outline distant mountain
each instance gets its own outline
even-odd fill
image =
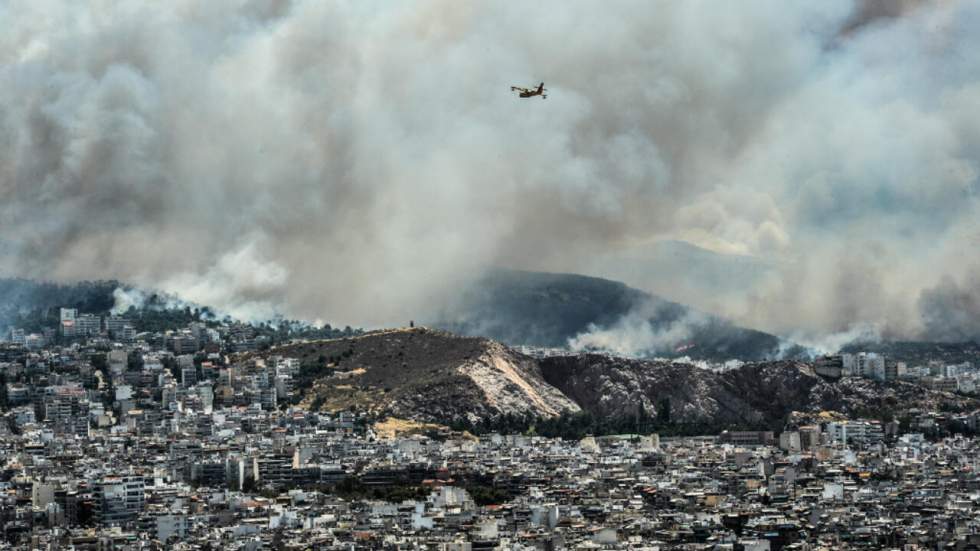
[[[551,347],[565,347],[568,339],[586,330],[590,324],[605,326],[613,324],[637,306],[650,299],[649,295],[618,282],[578,275],[505,270],[494,270],[465,289],[453,312],[447,313],[436,325],[453,332],[468,335],[484,335],[512,345],[531,345]]]
[[[772,358],[786,351],[785,343],[773,335],[736,326],[727,321],[641,291],[615,281],[578,275],[505,270],[496,270],[466,288],[452,310],[445,313],[434,325],[459,334],[488,336],[508,344],[547,347],[573,347],[583,350],[603,350],[626,355],[671,357],[684,355],[694,358],[721,360],[733,359],[752,360]]]

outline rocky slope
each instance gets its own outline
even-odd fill
[[[548,417],[585,410],[596,418],[629,419],[641,416],[707,434],[730,428],[780,429],[794,411],[810,415],[829,410],[867,418],[903,413],[916,408],[928,411],[948,409],[969,410],[980,408],[978,400],[902,383],[882,384],[863,379],[828,380],[816,374],[808,363],[792,361],[760,362],[725,371],[715,371],[680,362],[627,359],[598,354],[583,354],[534,359],[489,339],[459,336],[424,328],[377,332],[355,337],[302,343],[279,347],[264,354],[299,358],[304,366],[300,380],[306,407],[333,410],[355,407],[368,410],[376,415],[430,423],[450,424],[464,419],[474,424],[498,419],[503,415],[522,417]]]
[[[269,353],[301,359],[309,381],[305,400],[308,405],[337,409],[354,406],[367,409],[377,414],[430,422],[448,423],[465,417],[474,422],[503,414],[528,415],[546,417],[579,410],[578,406],[558,390],[544,381],[536,361],[489,339],[457,336],[424,328],[416,328],[371,333],[364,336],[291,345],[277,348]]]
[[[882,384],[864,379],[828,380],[815,374],[809,364],[790,361],[747,364],[737,369],[719,372],[680,363],[633,360],[591,354],[587,355],[552,357],[541,360],[541,368],[545,379],[576,402],[585,410],[601,416],[634,416],[641,409],[649,414],[669,406],[669,420],[674,423],[701,425],[717,428],[734,426],[778,429],[793,411],[816,413],[822,411],[838,411],[846,414],[869,415],[889,411],[900,413],[914,408],[937,410],[942,405],[973,409],[980,405],[977,400],[931,390],[905,383]]]

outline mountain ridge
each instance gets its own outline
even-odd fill
[[[930,390],[908,383],[884,384],[865,379],[830,380],[815,373],[811,365],[800,361],[751,362],[729,370],[713,370],[685,362],[620,358],[601,354],[585,354],[532,358],[491,339],[459,336],[426,328],[406,328],[369,333],[358,337],[289,344],[250,357],[286,356],[298,358],[307,368],[300,387],[306,389],[303,403],[312,409],[336,410],[354,408],[376,415],[444,425],[490,426],[502,419],[543,419],[572,416],[580,412],[599,418],[632,419],[656,411],[675,426],[710,433],[733,427],[779,430],[794,413],[815,416],[826,410],[857,416],[895,415],[914,409],[979,408],[978,399]]]
[[[265,353],[244,357],[265,357],[277,355],[299,359],[305,370],[299,384],[307,390],[303,404],[312,408],[347,409],[351,407],[366,409],[375,415],[405,418],[423,422],[445,422],[465,418],[473,421],[505,414],[515,414],[547,417],[580,410],[578,406],[543,380],[538,363],[533,359],[487,338],[459,336],[423,327],[371,332],[355,337],[295,343],[276,347]]]
[[[492,271],[465,288],[456,304],[429,325],[465,335],[484,335],[512,346],[531,346],[551,348],[569,348],[571,344],[579,344],[582,350],[604,350],[603,341],[615,340],[620,346],[617,351],[632,348],[637,356],[687,357],[718,361],[732,359],[759,360],[803,354],[803,349],[772,334],[737,326],[724,319],[631,287],[621,282],[585,275],[501,269]],[[630,341],[623,341],[624,334]]]

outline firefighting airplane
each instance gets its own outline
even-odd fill
[[[544,88],[544,84],[542,81],[536,89],[532,88],[526,88],[514,86],[510,86],[512,91],[519,91],[519,98],[528,98],[536,96],[540,96],[544,99],[547,98],[546,89]]]

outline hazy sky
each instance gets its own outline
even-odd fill
[[[536,2],[184,0],[162,2],[9,0],[0,7],[0,272],[51,279],[115,278],[163,289],[240,314],[263,315],[275,310],[300,318],[374,326],[419,318],[465,280],[490,265],[580,271],[597,255],[666,239],[684,240],[714,251],[756,256],[778,268],[720,313],[747,324],[784,333],[831,333],[871,324],[887,335],[980,335],[980,184],[980,1],[894,2],[540,1]],[[518,100],[508,88],[544,80],[550,97]]]

